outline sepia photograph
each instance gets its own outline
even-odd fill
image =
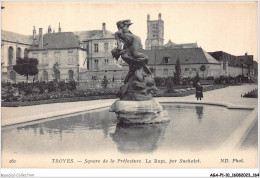
[[[128,168],[140,168],[154,170],[167,167],[169,172],[186,167],[177,175],[188,176],[187,170],[204,168],[212,169],[202,175],[208,177],[259,177],[258,150],[258,1],[171,1],[167,2],[145,1],[104,1],[97,2],[83,1],[79,2],[65,1],[1,1],[1,177],[35,177],[51,175],[46,173],[35,173],[32,168]],[[72,176],[63,172],[55,176]],[[168,176],[175,177],[177,173],[170,172]],[[19,168],[27,168],[22,171],[14,173]],[[235,169],[224,172],[220,169]],[[134,176],[133,172],[123,176]],[[87,172],[79,176],[88,176]],[[215,167],[221,170],[214,171]]]

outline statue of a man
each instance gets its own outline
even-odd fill
[[[148,100],[152,98],[152,93],[158,90],[154,85],[154,81],[151,75],[151,72],[147,65],[149,59],[145,54],[141,53],[142,49],[141,39],[137,36],[131,33],[128,27],[132,24],[130,20],[124,20],[117,22],[118,31],[115,34],[117,42],[117,46],[112,52],[113,57],[117,59],[121,56],[121,57],[129,66],[129,71],[125,79],[124,83],[125,85],[121,87],[119,94],[120,100]],[[122,45],[123,42],[123,49],[121,49]]]

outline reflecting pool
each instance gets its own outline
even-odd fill
[[[230,110],[224,107],[205,105],[181,104],[168,104],[162,106],[169,112],[170,122],[161,124],[141,125],[123,125],[117,124],[116,114],[108,112],[108,108],[88,112],[81,114],[48,120],[49,119],[27,124],[2,127],[2,151],[5,152],[20,154],[33,154],[46,153],[51,154],[60,153],[80,153],[104,151],[108,151],[124,153],[148,153],[160,151],[179,150],[200,151],[206,149],[214,150],[221,146],[221,145],[250,113],[250,110],[238,110],[234,109]]]

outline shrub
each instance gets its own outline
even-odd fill
[[[70,81],[68,84],[67,88],[69,88],[67,89],[71,91],[76,90],[76,85],[77,85],[75,81]]]
[[[66,91],[68,88],[67,84],[63,81],[62,81],[58,83],[58,87],[59,87],[61,91]]]
[[[205,79],[208,80],[214,80],[214,77],[213,76],[209,76]]]
[[[48,92],[51,92],[56,91],[55,83],[52,81],[50,82],[48,82],[47,85]]]

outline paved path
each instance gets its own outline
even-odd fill
[[[3,123],[19,123],[20,121],[24,122],[27,121],[34,120],[38,117],[44,118],[44,117],[56,114],[57,113],[61,113],[66,114],[70,112],[78,112],[85,109],[88,110],[95,108],[95,106],[105,107],[111,105],[116,99],[108,99],[106,100],[100,100],[84,101],[63,103],[59,103],[38,105],[31,106],[15,107],[2,107],[1,112],[2,110],[2,125],[6,125]],[[237,105],[244,105],[257,106],[258,100],[254,98],[242,98],[241,95],[258,87],[256,85],[243,85],[241,86],[232,86],[225,88],[215,90],[206,92],[204,92],[204,97],[202,101],[211,102],[226,102],[231,103]],[[187,100],[192,101],[197,101],[194,95],[190,95],[185,97],[157,98],[158,101],[168,100],[175,101],[183,101]]]
[[[239,86],[231,86],[224,88],[214,90],[206,92],[203,93],[204,97],[203,99],[202,97],[202,101],[215,102],[225,102],[237,105],[255,105],[255,107],[258,103],[258,100],[255,98],[245,98],[241,97],[241,93],[242,95],[257,88],[259,87],[256,85],[241,85]],[[188,95],[190,96],[182,97],[172,97],[172,100],[183,101],[187,100],[192,101],[197,101],[197,98],[196,100],[195,95]]]

